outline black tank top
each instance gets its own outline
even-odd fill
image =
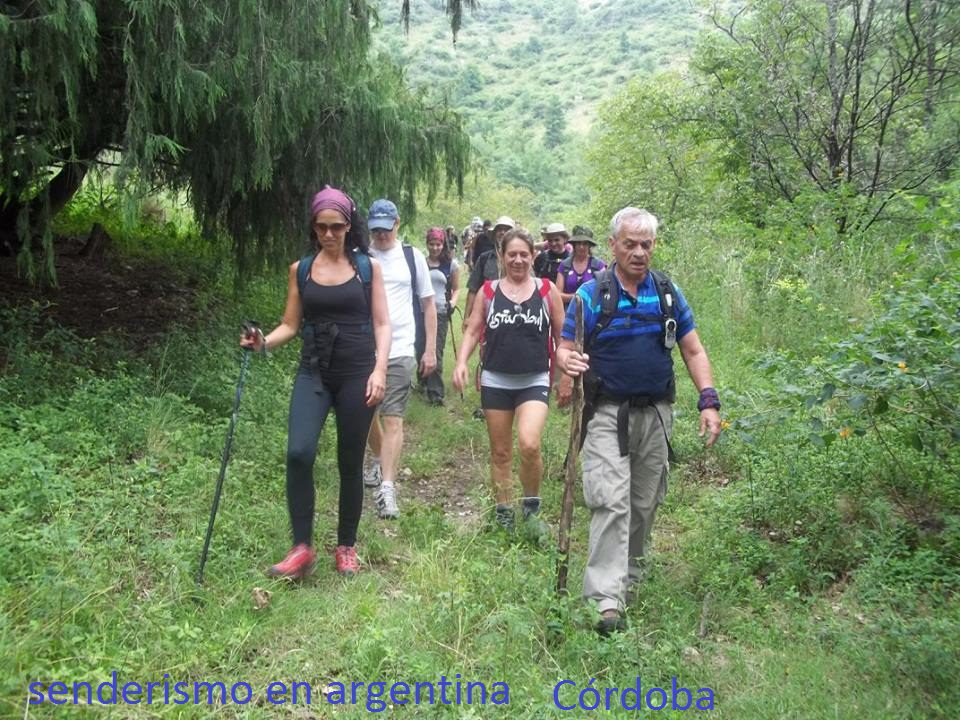
[[[345,283],[333,286],[319,285],[309,278],[304,288],[302,300],[304,319],[304,343],[302,357],[305,362],[319,353],[325,357],[320,369],[323,374],[339,377],[352,377],[369,375],[375,364],[375,345],[370,312],[362,282],[356,276]],[[325,342],[332,342],[332,352],[319,346]]]
[[[498,283],[486,321],[483,367],[488,370],[513,374],[524,374],[548,371],[550,362],[549,345],[551,334],[549,313],[541,295],[541,285],[539,281],[533,295],[521,303],[514,303],[504,295]]]

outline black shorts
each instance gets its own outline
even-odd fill
[[[481,386],[480,398],[482,409],[514,411],[521,403],[532,401],[538,401],[548,404],[550,388],[546,386],[535,386],[513,390]]]

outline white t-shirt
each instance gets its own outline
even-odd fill
[[[438,267],[436,268],[430,268],[430,273],[431,279],[434,289],[434,297],[438,313],[447,312],[446,291],[447,278]],[[450,271],[451,275],[458,270],[459,266],[457,260],[451,258],[451,264]]]
[[[392,328],[392,335],[389,359],[415,356],[415,344],[416,332],[411,293],[411,276],[404,254],[399,237],[391,249],[384,251],[370,245],[370,255],[380,262],[385,286],[389,315]],[[434,296],[434,291],[425,257],[419,249],[413,248],[414,260],[417,272],[418,297],[422,299]]]

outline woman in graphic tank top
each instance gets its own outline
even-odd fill
[[[467,362],[474,349],[482,342],[481,403],[487,424],[491,456],[491,478],[497,503],[495,517],[496,525],[510,532],[514,529],[516,517],[512,502],[513,494],[512,465],[514,420],[520,457],[519,479],[523,492],[521,507],[524,533],[537,542],[547,538],[548,530],[539,516],[542,473],[541,439],[547,416],[550,385],[550,364],[553,348],[558,341],[564,317],[559,293],[552,280],[535,278],[531,274],[534,243],[526,229],[516,228],[503,235],[500,248],[505,276],[498,281],[487,281],[482,288],[482,301],[474,303],[461,346],[462,350],[453,375],[454,386],[461,391],[467,382]]]

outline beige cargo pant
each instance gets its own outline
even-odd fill
[[[667,491],[668,455],[668,439],[672,431],[672,406],[664,400],[651,407],[631,409],[629,413],[629,454],[621,458],[617,438],[617,404],[601,403],[588,425],[582,454],[584,499],[591,512],[588,559],[584,574],[583,597],[595,601],[600,611],[624,609],[630,589],[644,578],[643,563],[657,509]]]

